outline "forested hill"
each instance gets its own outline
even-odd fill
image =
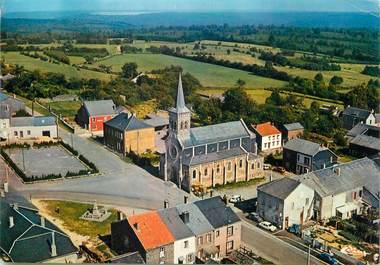
[[[365,13],[311,12],[211,12],[172,12],[146,13],[130,15],[126,15],[123,13],[114,13],[110,12],[106,15],[102,14],[80,13],[67,13],[63,12],[50,14],[52,13],[37,12],[39,13],[7,13],[2,19],[3,30],[17,32],[33,32],[37,29],[42,30],[54,29],[78,31],[87,27],[91,27],[96,30],[119,30],[127,27],[140,26],[150,27],[155,26],[180,26],[203,25],[220,25],[227,24],[232,26],[245,25],[282,25],[286,26],[305,27],[356,28],[380,28],[380,18],[373,14]]]

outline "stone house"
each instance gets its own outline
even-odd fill
[[[333,153],[329,148],[323,147],[316,143],[302,139],[296,138],[289,141],[284,145],[283,152],[283,164],[286,169],[296,174],[300,174],[316,170],[325,168],[337,163],[337,155]]]
[[[268,122],[260,124],[252,125],[252,128],[256,135],[256,139],[259,150],[267,154],[280,152],[282,149],[282,135],[280,131],[273,125],[269,122]]]
[[[282,133],[283,142],[285,143],[290,140],[297,138],[298,138],[303,135],[304,131],[304,128],[300,123],[296,122],[297,123],[283,124],[280,128],[280,129]]]
[[[261,217],[274,224],[281,229],[285,229],[294,224],[298,224],[302,225],[313,217],[313,206],[314,190],[299,181],[286,177],[281,179],[280,179],[260,185],[257,189],[257,198],[258,206],[257,211]]]
[[[133,152],[137,154],[141,154],[148,151],[155,152],[155,134],[154,127],[147,124],[141,120],[137,119],[134,115],[126,113],[121,113],[116,116],[110,120],[104,123],[104,141],[105,145],[115,151],[124,155],[130,152]]]
[[[77,113],[76,118],[76,122],[82,127],[88,130],[92,133],[99,134],[103,134],[103,123],[111,119],[118,114],[118,110],[116,106],[112,100],[98,100],[96,101],[84,101]]]
[[[202,186],[203,188],[212,187],[218,184],[223,185],[230,182],[246,181],[263,175],[263,158],[257,155],[257,148],[254,134],[247,127],[243,120],[224,123],[200,127],[191,128],[191,112],[185,104],[181,78],[180,76],[177,95],[176,107],[169,110],[169,132],[165,142],[165,153],[161,155],[160,166],[160,175],[164,180],[173,182],[183,189],[189,191],[195,186]]]
[[[348,130],[352,129],[353,127],[359,123],[362,123],[370,125],[376,125],[376,118],[373,110],[371,111],[354,107],[352,107],[348,106],[341,114],[341,118],[343,125],[344,128]]]
[[[369,208],[374,207],[378,209],[380,184],[380,159],[374,160],[367,158],[362,158],[347,163],[336,165],[323,169],[301,175],[294,178],[314,190],[314,217],[318,220],[327,220],[332,217],[337,216],[343,219],[349,218],[354,214],[361,214],[365,208]]]
[[[123,254],[127,252],[131,252],[138,251],[147,264],[174,264],[174,243],[175,239],[167,226],[156,211],[146,213],[131,216],[126,219],[111,224],[112,249],[118,254]]]
[[[2,251],[2,258],[6,257],[12,262],[19,263],[58,263],[75,262],[77,259],[77,249],[73,244],[68,236],[59,229],[51,222],[39,214],[37,210],[15,204],[9,204],[0,198],[0,206],[1,210],[0,221],[0,229],[1,233],[0,240],[0,248]]]

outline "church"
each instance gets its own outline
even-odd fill
[[[166,181],[171,181],[176,184],[185,191],[190,192],[192,187],[196,186],[207,188],[234,182],[247,181],[264,175],[263,168],[263,157],[258,156],[257,152],[256,135],[250,131],[243,120],[229,122],[201,127],[191,128],[191,111],[186,107],[184,97],[181,76],[180,74],[179,79],[176,103],[175,108],[169,108],[169,130],[168,135],[165,141],[166,151],[161,157],[160,162],[160,176]]]

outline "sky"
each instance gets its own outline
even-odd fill
[[[379,13],[380,0],[0,0],[2,3],[2,8],[5,13],[10,12],[52,11],[222,11],[220,10],[240,11],[244,10],[249,11],[305,11],[320,12],[324,11],[339,12],[364,12]]]

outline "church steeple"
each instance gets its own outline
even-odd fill
[[[179,75],[179,78],[177,92],[176,109],[178,113],[185,112],[189,112],[189,109],[186,107],[185,102],[182,83],[181,72]]]
[[[181,135],[184,136],[188,136],[190,133],[190,122],[191,114],[190,110],[186,107],[185,102],[183,90],[182,79],[181,74],[180,72],[179,77],[177,91],[177,95],[176,104],[175,108],[171,108],[169,111],[169,126],[170,130],[179,136]]]

